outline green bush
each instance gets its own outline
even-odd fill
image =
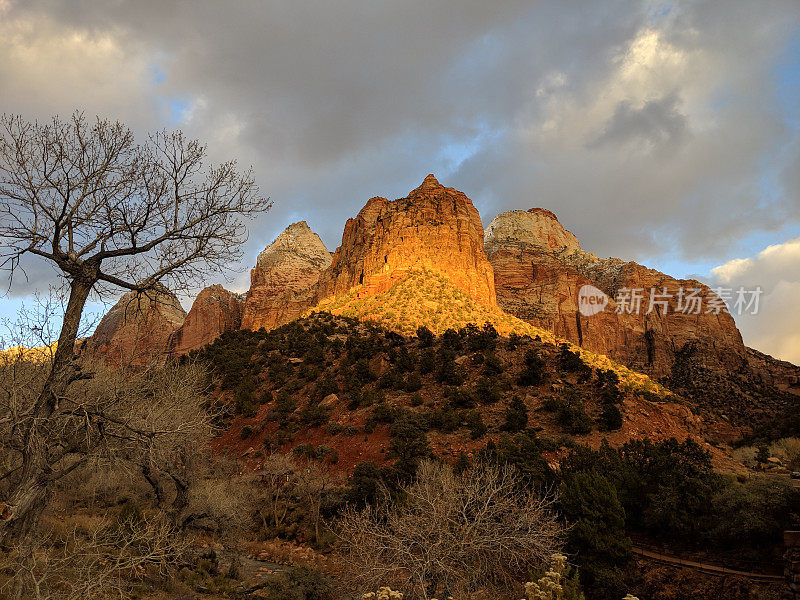
[[[431,330],[424,326],[420,326],[417,330],[417,338],[419,339],[421,347],[428,347],[432,345],[435,340],[435,337]]]
[[[312,402],[308,406],[301,411],[299,417],[301,423],[314,427],[324,425],[329,421],[331,409]]]
[[[483,374],[490,377],[504,373],[504,365],[501,359],[497,355],[492,352],[488,352],[485,356],[483,364]]]
[[[420,460],[429,456],[431,452],[428,442],[424,424],[418,415],[411,413],[405,413],[398,418],[392,426],[390,432],[392,437],[389,446],[389,456],[396,459],[394,468],[402,476],[408,478],[413,476]]]
[[[622,427],[623,421],[623,417],[621,411],[615,404],[607,403],[603,407],[599,420],[600,429],[606,431],[618,430]]]
[[[579,565],[583,585],[591,591],[593,596],[603,598],[622,597],[626,590],[624,566],[630,561],[631,543],[625,529],[625,512],[614,487],[606,478],[594,471],[568,476],[559,488],[559,507],[570,526],[567,535],[567,550],[576,556]]]
[[[436,380],[440,383],[453,386],[460,386],[464,381],[464,377],[455,361],[455,352],[443,346],[436,355],[435,374]]]
[[[545,374],[545,362],[539,357],[538,353],[535,349],[531,349],[525,352],[524,365],[522,370],[517,378],[517,384],[521,386],[528,386],[539,385],[543,381]]]
[[[405,391],[411,393],[419,391],[422,387],[422,383],[421,378],[419,374],[415,372],[411,372],[406,376],[404,388],[405,388]]]
[[[475,410],[465,411],[463,417],[471,434],[471,438],[474,440],[482,438],[487,433],[488,428],[483,420],[481,413]]]
[[[480,377],[476,383],[474,395],[478,402],[482,404],[493,404],[499,401],[501,397],[501,393],[496,378]]]
[[[281,572],[268,580],[260,595],[267,600],[330,600],[334,597],[335,587],[333,583],[323,571],[313,567],[302,566],[292,568],[287,571]]]
[[[514,396],[505,411],[505,419],[503,429],[510,432],[518,432],[524,430],[527,426],[529,417],[527,408],[523,400],[519,396]]]

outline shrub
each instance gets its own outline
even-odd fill
[[[488,428],[484,422],[481,413],[475,410],[474,410],[464,412],[464,421],[466,422],[467,426],[470,431],[471,437],[474,440],[482,438],[488,430]]]
[[[433,372],[436,360],[436,356],[432,348],[428,348],[421,353],[419,363],[418,361],[418,366],[420,374],[427,374]]]
[[[475,398],[482,404],[493,404],[499,401],[501,397],[501,394],[496,380],[485,377],[480,377],[476,383],[474,394]]]
[[[464,380],[463,375],[455,362],[455,353],[443,346],[437,354],[436,358],[435,375],[438,382],[453,386],[458,386],[462,384]]]
[[[394,467],[402,476],[411,477],[416,471],[417,465],[420,460],[430,455],[430,450],[425,429],[421,420],[417,415],[406,413],[399,417],[392,426],[390,432],[392,437],[389,447],[389,456],[396,459]]]
[[[306,408],[302,410],[299,416],[301,423],[311,426],[319,426],[324,425],[329,421],[331,411],[329,407],[325,407],[312,402]]]
[[[443,408],[438,408],[431,411],[428,415],[428,423],[431,429],[435,429],[445,432],[452,432],[458,429],[461,424],[461,415],[449,405]]]
[[[404,386],[406,391],[410,393],[416,392],[422,388],[422,383],[421,378],[419,374],[415,372],[410,372],[406,377]]]
[[[456,352],[462,351],[463,347],[461,336],[454,329],[450,328],[441,335],[441,344],[443,348]]]
[[[560,537],[560,526],[547,501],[531,490],[525,488],[511,470],[494,465],[478,465],[457,476],[448,465],[427,461],[421,464],[415,481],[403,489],[402,500],[359,511],[348,510],[340,522],[341,549],[356,587],[371,589],[388,584],[412,593],[414,585],[424,585],[427,597],[454,595],[467,598],[490,585],[504,597],[512,590],[518,577],[543,565],[556,548]],[[492,502],[475,502],[479,498],[492,497]],[[435,543],[425,544],[435,531]]]
[[[251,426],[247,425],[245,425],[241,430],[240,434],[240,438],[244,440],[251,436],[253,434],[253,430]]]
[[[599,420],[599,425],[601,430],[608,431],[617,430],[621,428],[623,423],[623,417],[619,408],[614,404],[609,403],[604,405]]]
[[[625,592],[623,567],[630,560],[631,544],[625,530],[625,512],[620,502],[615,488],[605,477],[592,471],[567,477],[559,491],[559,505],[562,513],[571,525],[567,533],[567,549],[576,554],[580,567],[583,584],[602,598],[621,597]]]
[[[421,347],[428,347],[432,345],[435,340],[435,337],[431,330],[424,326],[420,326],[417,330],[417,338],[419,339]]]
[[[570,350],[569,344],[563,343],[559,347],[558,361],[561,368],[566,371],[579,373],[583,379],[589,379],[591,376],[591,367],[584,363],[579,354]]]
[[[566,564],[566,557],[561,554],[553,554],[549,568],[543,571],[536,582],[529,582],[524,585],[525,595],[524,600],[584,600],[584,596],[581,590],[577,570]]]
[[[539,385],[544,379],[545,362],[539,357],[538,353],[535,349],[531,349],[526,352],[524,359],[524,366],[517,379],[518,386],[528,386]]]
[[[543,404],[544,409],[551,412],[555,412],[558,423],[570,434],[582,435],[590,432],[592,427],[592,418],[586,413],[583,402],[576,392],[571,389],[566,389],[562,398],[548,397]]]
[[[305,566],[291,568],[287,571],[283,571],[268,580],[260,595],[267,600],[331,600],[334,596],[335,587],[332,582],[321,569]]]
[[[503,427],[504,431],[515,432],[523,430],[527,427],[528,421],[528,410],[523,400],[519,396],[514,396],[510,402],[505,412],[505,421]]]
[[[346,501],[351,505],[360,508],[362,508],[368,504],[372,504],[377,500],[380,487],[383,480],[383,474],[381,468],[374,463],[370,462],[360,463],[354,467],[352,474],[349,478],[344,492]]]
[[[497,355],[492,352],[488,352],[485,356],[483,364],[483,374],[487,376],[495,376],[503,373],[504,367],[502,360]]]
[[[468,389],[456,388],[451,388],[444,391],[445,397],[449,399],[450,406],[456,409],[467,408],[474,408],[476,404],[475,399]]]
[[[376,423],[391,423],[394,419],[394,412],[390,406],[384,402],[381,402],[374,406],[372,413],[372,417]]]
[[[479,454],[482,460],[513,467],[527,485],[540,489],[552,485],[556,477],[542,453],[545,445],[537,436],[535,431],[529,429],[513,435],[505,434],[501,435],[496,445],[491,440]]]

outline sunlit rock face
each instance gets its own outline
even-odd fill
[[[557,335],[594,352],[601,353],[637,370],[660,376],[669,374],[677,353],[688,344],[693,345],[697,359],[710,368],[739,369],[748,362],[741,336],[731,316],[724,312],[717,314],[704,312],[714,294],[708,287],[694,280],[679,280],[636,263],[613,259],[601,259],[581,249],[576,237],[562,226],[551,211],[536,208],[528,211],[511,211],[498,215],[486,229],[485,250],[494,269],[498,305],[506,311],[532,324],[552,331]],[[603,311],[587,316],[580,311],[579,292],[584,285],[595,286],[610,298]],[[618,313],[615,297],[624,288],[644,290],[639,311]],[[679,312],[679,290],[697,289],[703,303],[700,315]],[[649,302],[651,288],[668,297],[668,306],[656,302],[651,309]]]
[[[145,293],[127,292],[120,299],[102,319],[86,345],[87,352],[110,364],[120,365],[127,364],[138,366],[152,360],[160,361],[166,359],[169,353],[171,336],[184,322],[186,314],[176,296],[164,287],[160,285]]]
[[[496,305],[493,271],[483,250],[483,229],[479,214],[468,197],[455,189],[442,186],[433,175],[428,175],[421,185],[404,198],[392,201],[379,197],[370,199],[355,219],[349,219],[345,226],[341,245],[335,252],[332,265],[320,278],[317,294],[318,300],[346,293],[353,288],[358,296],[370,296],[386,291],[395,283],[405,278],[412,269],[429,269],[443,274],[458,288],[481,303]]]
[[[169,344],[171,353],[177,357],[196,349],[200,348],[213,341],[227,331],[241,329],[244,300],[243,296],[227,290],[220,285],[214,285],[202,290],[195,299],[192,306],[183,323],[172,335]]]
[[[313,305],[316,285],[322,272],[331,265],[331,255],[316,233],[312,231],[306,222],[302,221],[291,225],[259,255],[256,266],[251,271],[251,286],[246,296],[242,319],[242,328],[253,330],[264,328],[269,330],[292,321]]]

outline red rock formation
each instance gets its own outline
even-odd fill
[[[679,280],[632,262],[625,262],[618,259],[598,259],[595,255],[583,251],[574,235],[562,227],[552,212],[541,209],[503,213],[493,220],[486,232],[485,248],[494,269],[498,303],[507,312],[594,352],[605,354],[628,367],[657,376],[669,374],[676,352],[689,343],[698,345],[697,358],[711,368],[739,369],[748,363],[741,336],[731,316],[725,312],[718,314],[705,312],[710,298],[715,296],[708,287],[695,280]],[[586,284],[597,287],[610,297],[609,304],[598,314],[586,317],[579,311],[578,292]],[[618,314],[614,299],[623,288],[644,290],[640,312]],[[678,311],[678,295],[680,289],[696,289],[703,300],[701,314],[687,314]],[[649,301],[651,288],[669,296],[668,308],[655,303],[650,311]]]
[[[204,346],[214,340],[226,331],[239,329],[241,327],[244,299],[241,295],[229,291],[217,284],[204,289],[199,293],[183,323],[172,335],[169,344],[170,352],[174,355],[179,356]]]
[[[331,264],[331,255],[317,235],[303,221],[291,225],[259,255],[256,267],[251,270],[251,287],[246,296],[241,328],[255,330],[262,328],[272,329],[295,319],[314,303],[315,286],[322,272]]]
[[[345,226],[342,243],[334,255],[332,265],[320,278],[317,294],[318,300],[345,293],[355,286],[364,285],[357,293],[361,296],[374,295],[387,290],[414,268],[428,268],[442,273],[459,288],[477,300],[494,306],[496,302],[492,269],[483,251],[483,230],[479,214],[469,199],[461,192],[442,186],[433,175],[428,175],[421,185],[405,198],[393,201],[378,197],[370,199],[355,219],[349,219]]]
[[[154,359],[161,360],[167,357],[171,336],[182,324],[186,315],[177,298],[162,285],[146,293],[127,292],[101,320],[91,338],[87,341],[86,350],[90,355],[99,357],[112,364],[125,364],[140,365]]]

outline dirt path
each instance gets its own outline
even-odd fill
[[[766,583],[771,582],[784,581],[784,575],[775,575],[737,570],[710,564],[692,561],[673,556],[666,555],[650,550],[638,547],[633,547],[633,552],[642,557],[672,566],[678,566],[690,568],[712,575],[721,576],[739,576],[752,580]]]

